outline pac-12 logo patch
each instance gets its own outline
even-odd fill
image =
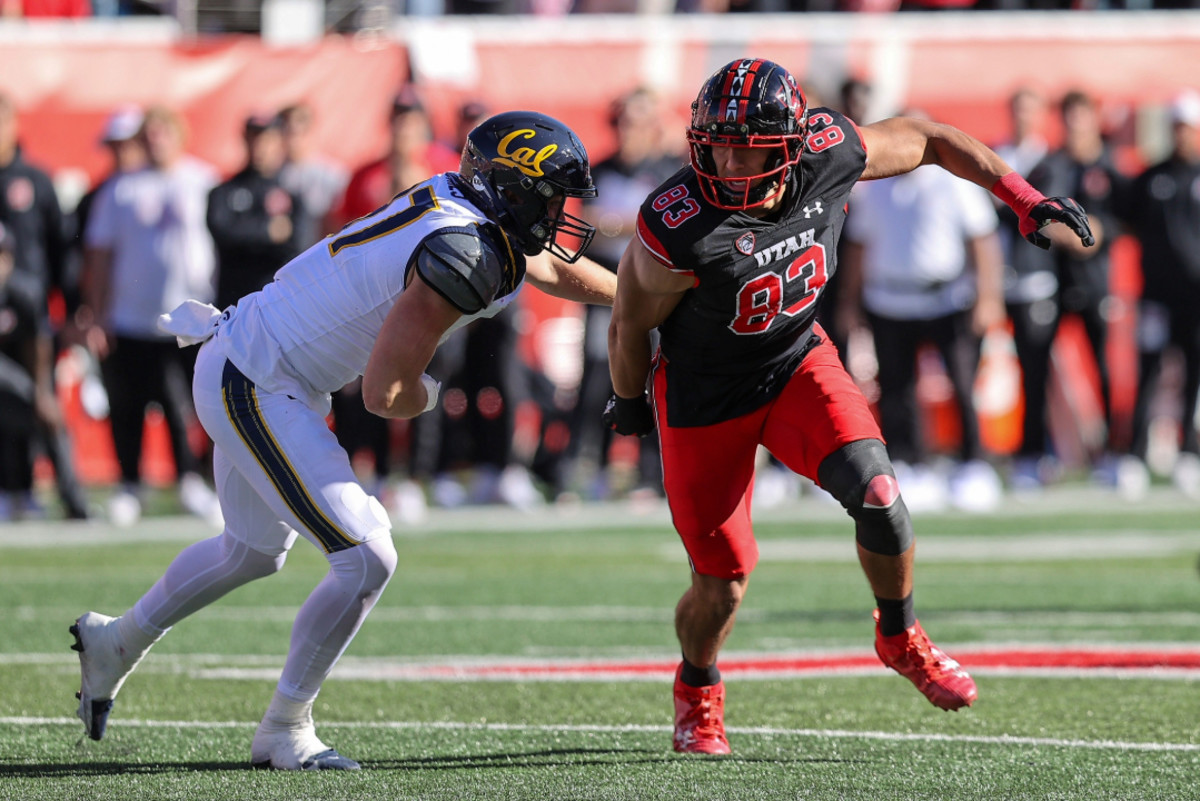
[[[754,252],[755,242],[755,236],[753,232],[747,232],[738,238],[735,242],[735,246],[737,250],[745,255],[750,255]]]

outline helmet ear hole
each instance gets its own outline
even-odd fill
[[[519,193],[514,191],[508,187],[501,187],[499,191],[504,200],[511,206],[516,207],[523,205],[525,201],[523,196]]]

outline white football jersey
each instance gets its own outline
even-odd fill
[[[364,372],[370,354],[387,315],[404,288],[405,273],[414,250],[430,233],[448,226],[468,227],[489,221],[482,212],[462,195],[445,173],[414,186],[371,215],[359,219],[316,244],[281,268],[267,287],[240,300],[230,319],[220,326],[217,334],[230,361],[265,391],[289,394],[299,389],[317,403]],[[478,313],[461,317],[445,336],[478,318],[493,316],[515,299],[521,283]]]

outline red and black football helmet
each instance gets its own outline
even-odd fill
[[[582,219],[567,213],[562,206],[567,198],[592,198],[596,196],[585,148],[573,131],[564,124],[544,114],[530,111],[511,111],[495,115],[482,122],[468,134],[462,155],[459,173],[483,197],[486,213],[496,221],[529,257],[545,250],[571,263],[580,258],[592,240],[596,229]],[[560,232],[576,239],[576,247],[569,249],[556,240]]]
[[[795,78],[782,66],[764,59],[738,59],[717,70],[704,84],[692,106],[692,117],[687,136],[691,152],[691,163],[705,198],[716,207],[732,210],[742,210],[762,205],[782,194],[789,181],[793,179],[803,151],[807,124],[807,101]],[[719,176],[712,155],[712,146],[771,149],[763,173],[754,176],[723,178]]]

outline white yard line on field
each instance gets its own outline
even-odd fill
[[[533,657],[527,656],[469,655],[427,657],[345,657],[332,674],[337,680],[428,682],[653,682],[669,680],[679,658],[672,653],[645,650],[631,656],[608,654]],[[1058,645],[958,645],[953,652],[976,675],[1086,679],[1105,678],[1200,681],[1200,651],[1193,645],[1183,643],[1102,645]],[[723,657],[723,673],[739,681],[888,675],[874,654],[858,648],[770,652],[730,652]],[[282,656],[199,654],[156,654],[144,663],[141,672],[179,674],[200,680],[276,681],[282,666]],[[0,665],[45,666],[70,672],[77,658],[68,653],[0,655]]]
[[[771,727],[727,727],[728,733],[747,736],[790,736],[820,739],[854,739],[911,742],[971,743],[1004,747],[1013,746],[1050,747],[1142,752],[1200,752],[1200,744],[1184,743],[1137,742],[1040,737],[959,735],[931,733],[836,730]],[[647,733],[661,734],[671,731],[668,726],[634,725],[522,724],[454,722],[372,721],[336,722],[322,721],[323,728],[394,730],[424,730],[500,732],[638,734]],[[120,726],[129,728],[252,729],[257,722],[235,721],[216,721],[212,722],[121,719]],[[27,727],[59,725],[80,726],[79,720],[71,717],[0,717],[0,725]]]
[[[918,562],[925,563],[1077,561],[1119,558],[1151,558],[1200,553],[1200,534],[1199,530],[1078,530],[1069,532],[1036,530],[1017,535],[918,535]],[[194,541],[213,535],[190,521],[179,521],[181,525],[167,524],[156,530],[64,530],[40,533],[35,536],[15,536],[12,530],[0,526],[0,547],[61,548],[108,544],[114,545],[145,542]],[[799,536],[795,538],[763,538],[759,539],[760,561],[764,563],[808,562],[857,563],[852,529],[848,527],[846,536]],[[678,540],[668,539],[645,549],[665,562],[681,563],[686,559]],[[588,525],[603,528],[606,523],[593,521]]]
[[[370,621],[403,623],[482,622],[576,623],[581,622],[660,624],[673,621],[674,609],[668,606],[652,607],[606,605],[570,606],[505,605],[425,606],[392,606],[385,603],[376,607],[371,614]],[[1069,629],[1073,628],[1115,630],[1120,629],[1142,630],[1148,627],[1192,627],[1200,631],[1200,611],[1163,611],[1125,612],[1077,610],[1019,610],[977,610],[961,611],[938,610],[922,616],[926,622],[936,621],[940,625],[960,624],[973,626]],[[264,623],[291,623],[297,615],[297,606],[243,606],[223,603],[204,609],[204,619],[255,626]],[[23,605],[9,611],[8,619],[28,622],[51,619],[70,621],[79,615],[79,608]],[[744,608],[738,611],[738,619],[743,622],[802,621],[810,618],[803,611]],[[821,613],[812,613],[811,618],[819,622]]]
[[[664,502],[642,507],[619,501],[568,506],[547,506],[534,513],[523,513],[505,507],[479,506],[448,510],[431,508],[428,520],[416,526],[394,525],[394,536],[398,538],[431,536],[443,533],[564,532],[598,529],[648,528],[671,532],[670,514]],[[110,543],[194,541],[217,533],[198,518],[187,516],[147,516],[129,528],[117,528],[101,520],[79,523],[57,520],[11,522],[0,525],[0,547],[42,548],[87,546]],[[1086,486],[1057,487],[1035,496],[1008,496],[1003,508],[985,517],[951,511],[934,517],[960,521],[962,534],[954,539],[967,545],[972,542],[971,533],[977,520],[1036,518],[1043,515],[1125,513],[1138,508],[1108,489]],[[849,520],[838,505],[808,495],[776,508],[754,512],[756,523],[795,524],[799,533],[813,521]],[[1195,502],[1168,488],[1153,487],[1142,504],[1157,511],[1193,511]],[[838,554],[847,550],[854,557],[852,527],[845,538],[838,538]],[[1148,538],[1164,535],[1173,540],[1192,532],[1145,532]],[[1092,542],[1090,532],[1075,532],[1076,542]],[[1031,530],[1022,540],[1034,545],[1039,538]],[[1200,539],[1191,539],[1191,549],[1200,549]],[[671,559],[682,558],[678,548],[672,550]],[[918,515],[916,521],[919,534],[924,516]],[[1140,536],[1144,532],[1123,532]],[[1098,532],[1103,537],[1114,532]]]
[[[612,671],[599,676],[592,672],[559,671],[542,673],[497,670],[483,674],[475,674],[459,669],[425,670],[418,667],[386,671],[357,669],[339,665],[333,674],[335,680],[454,682],[468,683],[487,682],[549,682],[553,683],[626,682],[662,683],[670,680],[671,670],[652,673]],[[1200,674],[1196,669],[1148,668],[1062,668],[1058,667],[1012,668],[972,667],[970,673],[977,677],[991,676],[1056,679],[1145,679],[1161,681],[1200,682]],[[806,670],[802,672],[764,669],[745,672],[723,671],[723,675],[742,681],[829,679],[863,676],[885,677],[893,674],[881,665],[877,667],[844,667]],[[277,680],[281,669],[255,668],[211,668],[187,672],[190,678],[212,680],[244,680],[269,682]]]
[[[922,563],[940,562],[944,563],[989,561],[1007,562],[1078,561],[1127,557],[1146,558],[1198,553],[1200,549],[1200,531],[1074,531],[1070,533],[1036,531],[1020,535],[996,535],[974,538],[968,535],[955,537],[939,536],[917,536],[917,560]],[[857,562],[857,554],[844,538],[823,538],[772,539],[759,542],[760,562],[807,562],[814,561]],[[678,549],[664,547],[660,549],[664,558],[676,554]]]

